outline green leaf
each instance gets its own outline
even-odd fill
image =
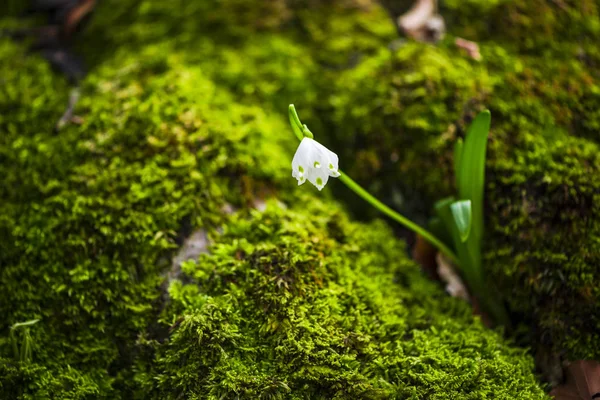
[[[472,220],[471,200],[463,200],[452,203],[450,206],[453,218],[459,233],[461,242],[466,242],[469,236],[471,230]]]
[[[480,113],[475,119],[468,129],[459,161],[457,179],[459,198],[463,200],[471,200],[472,216],[472,234],[477,242],[481,240],[483,233],[483,202],[485,179],[485,161],[488,135],[491,123],[491,113],[487,110]]]
[[[453,243],[453,247],[457,248],[460,243],[460,236],[458,230],[454,221],[452,213],[450,207],[455,201],[455,197],[448,197],[438,201],[434,204],[434,208],[437,216],[440,220],[446,231],[446,236],[450,238]]]
[[[437,215],[441,217],[441,211],[447,206],[448,206],[456,200],[453,196],[450,196],[439,200],[434,203],[434,209]]]
[[[461,161],[463,150],[463,142],[462,138],[458,138],[455,144],[454,149],[454,171],[456,183],[456,187],[460,189],[460,169]]]
[[[431,218],[428,222],[428,227],[431,232],[446,245],[451,248],[455,247],[454,246],[452,239],[448,230],[440,217],[436,216]]]

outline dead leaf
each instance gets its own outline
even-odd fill
[[[68,11],[64,19],[62,29],[65,36],[69,37],[81,28],[86,22],[90,17],[96,6],[96,0],[81,0]]]
[[[416,235],[416,241],[412,250],[412,256],[415,261],[422,267],[423,271],[427,274],[430,279],[434,280],[439,281],[440,279],[437,273],[437,266],[436,257],[437,249],[433,246],[420,235]]]
[[[464,39],[457,37],[455,41],[456,46],[467,51],[468,55],[472,58],[476,60],[481,60],[481,55],[480,53],[478,44],[475,42]]]
[[[461,278],[454,268],[451,263],[442,253],[438,252],[436,258],[438,266],[437,271],[442,281],[446,283],[445,290],[453,297],[457,297],[470,302],[470,298],[467,289]]]
[[[445,23],[443,17],[437,13],[437,0],[417,0],[411,9],[397,19],[397,23],[400,29],[408,36],[420,41],[436,42],[442,39],[445,33]]]

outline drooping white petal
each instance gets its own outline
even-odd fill
[[[304,138],[301,142],[296,152],[292,161],[292,176],[297,179],[299,185],[303,184],[307,179],[310,168],[310,155],[312,151],[312,147],[309,138]]]
[[[334,153],[328,150],[330,154],[329,155],[329,162],[327,165],[327,169],[330,176],[334,177],[338,177],[341,175],[338,171],[338,166],[339,160],[337,154]]]
[[[312,139],[308,138],[304,138],[301,142],[294,156],[292,163],[292,176],[298,180],[298,184],[301,185],[307,180],[309,181],[320,190],[325,186],[330,176],[339,177],[338,166],[338,159],[337,155],[329,150],[324,146]]]
[[[329,176],[336,177],[340,175],[338,171],[338,166],[339,160],[337,155],[318,142],[314,141],[316,149],[319,155],[318,157],[320,161],[321,167],[327,169]]]
[[[329,176],[327,169],[323,168],[314,168],[310,170],[307,180],[308,179],[320,192],[328,182]]]

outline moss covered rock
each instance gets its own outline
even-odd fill
[[[51,130],[69,92],[61,78],[54,76],[44,61],[24,54],[23,49],[4,41],[1,69],[6,82],[1,103],[1,172],[7,184],[0,189],[1,281],[0,308],[3,314],[0,367],[0,397],[27,398],[164,398],[185,396],[305,396],[386,398],[390,396],[445,397],[448,392],[478,397],[493,392],[500,398],[510,398],[520,391],[535,399],[545,397],[532,374],[532,359],[475,320],[466,304],[450,299],[406,258],[403,247],[380,222],[370,227],[349,223],[340,207],[298,194],[297,203],[311,205],[301,212],[270,208],[268,212],[226,221],[222,208],[227,202],[244,208],[259,194],[285,189],[281,197],[290,199],[289,158],[295,142],[283,117],[265,115],[259,108],[238,104],[226,90],[217,86],[198,68],[181,62],[176,51],[165,43],[142,47],[133,59],[126,48],[118,51],[86,79],[78,112],[84,123],[54,134]],[[171,283],[169,303],[165,306],[161,287],[174,248],[193,227],[215,228],[225,223],[226,233],[218,236],[211,256],[183,266],[186,282]],[[31,327],[33,362],[15,360],[7,331],[13,323],[37,317],[41,322]]]
[[[256,212],[227,221],[224,234],[216,237],[209,254],[184,264],[182,280],[172,281],[169,290],[171,300],[161,319],[170,326],[170,336],[164,343],[147,336],[141,343],[153,354],[151,368],[137,373],[146,394],[152,393],[154,398],[320,398],[324,399],[451,398],[544,398],[543,393],[529,374],[532,366],[522,352],[505,346],[499,334],[489,330],[472,317],[467,303],[447,297],[438,286],[425,278],[418,267],[406,258],[404,247],[392,239],[392,232],[380,222],[367,225],[351,223],[337,207],[304,197],[305,206],[289,211],[272,202],[264,213]]]
[[[527,145],[515,152],[515,160],[498,160],[491,172],[488,187],[490,229],[487,247],[486,265],[502,289],[513,310],[523,313],[525,319],[533,323],[535,330],[529,339],[541,346],[547,346],[571,359],[600,359],[600,317],[600,290],[597,285],[600,262],[600,149],[597,145],[575,138],[565,138],[549,143],[531,134],[524,140]]]
[[[531,358],[474,319],[466,305],[447,297],[406,258],[404,248],[380,222],[368,226],[350,223],[334,201],[299,197],[289,176],[289,162],[296,144],[284,113],[289,102],[313,109],[306,120],[342,157],[343,165],[359,172],[356,149],[363,146],[358,160],[368,167],[360,177],[384,184],[378,192],[386,196],[388,161],[390,174],[413,172],[400,193],[413,184],[424,194],[451,190],[448,155],[437,168],[424,169],[424,159],[438,164],[437,152],[445,153],[474,109],[482,106],[501,85],[488,68],[453,53],[450,43],[438,49],[410,43],[393,52],[387,48],[396,31],[384,11],[367,2],[260,2],[257,8],[238,0],[178,3],[176,7],[159,0],[130,1],[104,0],[80,48],[93,71],[82,84],[82,98],[75,112],[83,121],[56,134],[51,131],[68,100],[65,80],[53,74],[44,61],[5,39],[0,40],[0,171],[4,184],[0,189],[0,300],[0,397],[34,398],[233,397],[357,398],[544,397],[531,372]],[[163,288],[173,252],[193,229],[215,230],[224,225],[225,235],[216,235],[212,255],[184,265],[182,280],[171,283],[167,305]],[[33,362],[15,361],[8,335],[11,324],[34,318],[42,320],[32,328]],[[271,207],[265,214],[246,215],[252,201],[270,195],[284,200],[292,210]],[[400,144],[397,161],[384,147],[367,149],[378,130],[390,151]],[[222,210],[228,203],[240,208],[242,215],[230,221]],[[500,46],[489,46],[504,63],[497,68],[508,68],[516,57],[504,57]],[[568,142],[576,153],[582,146],[593,163],[585,138]],[[430,108],[414,106],[420,101],[430,101],[432,111],[420,120],[416,117]],[[525,181],[505,181],[514,190],[534,179],[525,174]],[[516,275],[505,274],[502,283],[512,288]],[[497,146],[497,153],[510,154],[512,147]],[[511,243],[512,237],[500,230],[496,235]],[[538,235],[531,247],[547,243]],[[552,179],[567,179],[557,169]],[[518,144],[528,143],[518,130]],[[585,257],[573,265],[589,266]],[[404,120],[401,110],[413,108]],[[586,86],[586,99],[595,98]],[[334,143],[343,139],[347,150]],[[509,207],[500,201],[490,207]],[[508,127],[501,138],[510,138]],[[406,129],[406,136],[392,134]]]
[[[0,74],[4,82],[0,90],[0,174],[4,179],[0,191],[0,280],[3,290],[0,295],[1,331],[7,337],[9,325],[38,317],[41,322],[32,328],[35,362],[44,368],[25,368],[23,380],[9,380],[0,386],[4,394],[23,392],[55,399],[81,385],[80,399],[93,392],[111,398],[125,380],[132,357],[131,343],[155,319],[160,298],[162,277],[170,255],[186,232],[195,226],[218,227],[225,202],[244,207],[263,191],[291,186],[286,168],[289,153],[281,149],[285,142],[292,143],[293,136],[277,134],[288,128],[284,120],[267,116],[260,108],[237,104],[227,92],[220,89],[197,68],[183,65],[164,43],[146,47],[133,57],[126,50],[118,52],[85,81],[77,113],[83,120],[82,126],[71,126],[55,135],[52,129],[66,102],[68,91],[62,79],[53,74],[44,60],[25,54],[25,49],[2,40]],[[12,355],[12,347],[3,340],[2,355]],[[61,376],[46,385],[52,375]],[[17,367],[4,364],[9,372]]]

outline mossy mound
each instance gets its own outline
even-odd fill
[[[0,175],[4,178],[0,191],[0,283],[4,290],[0,295],[1,330],[5,338],[11,324],[35,318],[42,320],[32,329],[36,367],[24,369],[23,384],[2,383],[3,395],[49,391],[54,399],[74,386],[81,386],[79,397],[92,393],[108,396],[123,381],[132,358],[131,343],[154,320],[160,300],[162,275],[177,244],[189,230],[200,225],[209,228],[220,225],[224,203],[245,206],[264,191],[274,192],[279,187],[293,188],[286,167],[290,155],[280,146],[293,145],[293,136],[279,134],[289,127],[284,119],[269,117],[257,107],[238,105],[227,92],[219,89],[196,67],[183,65],[164,43],[148,47],[132,56],[121,50],[85,80],[77,113],[83,120],[82,126],[71,125],[56,135],[52,130],[67,101],[68,91],[62,79],[51,72],[45,61],[25,53],[26,49],[3,40],[0,45],[0,74],[3,80],[0,97]],[[8,340],[2,340],[2,356],[13,356]],[[7,358],[2,358],[7,371],[14,371]]]
[[[498,160],[491,172],[488,187],[490,229],[487,247],[486,266],[505,294],[513,310],[522,312],[527,320],[534,320],[536,331],[531,333],[531,340],[540,345],[549,347],[571,359],[600,359],[600,289],[597,284],[600,271],[600,149],[597,145],[574,138],[565,138],[549,143],[533,135],[525,138],[526,146],[515,153],[515,160]]]
[[[380,222],[369,225],[350,223],[338,208],[304,196],[300,201],[306,205],[289,211],[272,202],[265,212],[235,218],[226,223],[224,235],[217,236],[209,254],[183,265],[183,281],[173,281],[169,290],[171,301],[161,319],[170,326],[170,338],[161,344],[149,337],[142,341],[154,354],[151,369],[138,372],[145,393],[153,393],[152,398],[292,398],[296,399],[483,398],[545,398],[543,393],[529,374],[532,364],[521,351],[505,347],[499,334],[489,330],[471,316],[470,308],[462,301],[450,298],[422,275],[418,266],[408,260],[403,247],[391,239],[392,232]]]
[[[84,120],[54,135],[53,126],[67,104],[68,87],[38,56],[26,55],[24,47],[0,39],[0,173],[5,183],[0,189],[0,298],[0,397],[35,398],[160,398],[182,393],[200,397],[219,394],[302,396],[446,398],[451,396],[543,398],[531,372],[531,359],[471,318],[468,306],[448,297],[421,276],[386,228],[351,224],[334,203],[295,197],[288,166],[296,144],[284,113],[289,102],[315,110],[306,120],[325,143],[344,136],[346,145],[361,142],[342,135],[345,119],[354,114],[355,134],[378,119],[376,106],[369,121],[349,100],[360,92],[347,82],[365,82],[370,88],[362,103],[387,105],[388,81],[375,79],[386,69],[387,46],[396,30],[382,10],[370,4],[368,13],[348,2],[262,2],[257,9],[242,1],[182,2],[104,0],[80,47],[93,71],[82,84],[82,98],[75,112]],[[479,65],[460,57],[460,71],[478,70],[481,74],[461,85],[445,78],[446,60],[455,60],[448,47],[426,53],[420,61],[439,60],[424,77],[398,82],[398,97],[413,89],[415,102],[430,73],[438,76],[441,101],[448,103],[413,127],[415,141],[406,143],[406,151],[428,148],[419,138],[448,149],[455,136],[436,137],[445,123],[424,124],[448,114],[463,125],[462,109],[453,103],[456,91],[461,102],[496,84]],[[163,286],[174,250],[194,228],[210,230],[225,224],[227,234],[217,237],[213,255],[183,267],[191,282],[173,283],[165,311]],[[304,210],[283,211],[273,207],[267,213],[227,220],[222,208],[229,203],[245,211],[257,197],[276,196],[290,204],[315,202]],[[32,364],[15,361],[8,337],[10,325],[34,318],[42,320],[30,329],[34,343]],[[419,190],[450,190],[449,173],[430,170]],[[399,50],[405,66],[425,46],[409,44]],[[356,153],[349,145],[341,164],[353,168]],[[386,135],[396,129],[395,122],[381,126]]]
[[[294,140],[285,117],[268,117],[259,108],[237,104],[225,89],[218,88],[198,67],[182,63],[168,43],[145,47],[132,58],[127,49],[119,50],[86,79],[77,113],[84,119],[81,126],[72,125],[57,134],[51,131],[69,92],[43,61],[4,40],[0,68],[6,81],[1,103],[1,172],[8,184],[0,189],[1,281],[5,289],[0,296],[3,338],[0,342],[0,397],[27,398],[123,398],[174,397],[181,393],[207,396],[237,393],[241,395],[321,396],[385,398],[389,396],[444,397],[449,393],[495,394],[500,398],[513,398],[519,391],[533,398],[545,397],[532,375],[532,359],[472,318],[468,305],[450,298],[420,274],[417,266],[407,260],[402,246],[381,223],[368,227],[349,223],[339,207],[305,196],[295,202],[311,205],[301,212],[270,208],[267,213],[227,221],[220,209],[228,202],[244,208],[260,193],[282,190],[293,194],[288,167]],[[174,248],[194,228],[212,229],[225,223],[226,233],[218,238],[211,257],[183,266],[193,283],[172,283],[170,303],[159,319],[175,324],[170,333],[158,319],[163,307],[161,286]],[[15,361],[7,331],[12,323],[38,317],[41,321],[30,329],[33,340],[33,363]]]
[[[570,359],[585,358],[599,359],[598,343],[600,296],[589,284],[600,276],[597,256],[600,240],[597,196],[600,191],[600,166],[596,157],[600,125],[600,55],[596,44],[600,41],[600,19],[596,2],[512,1],[460,1],[441,2],[441,11],[450,28],[446,40],[434,46],[407,41],[392,43],[395,31],[390,18],[372,5],[367,12],[350,9],[338,14],[305,11],[295,16],[302,38],[289,28],[282,37],[294,51],[273,60],[270,79],[279,73],[286,85],[276,92],[283,95],[275,100],[296,103],[303,118],[324,143],[340,153],[342,168],[386,202],[425,224],[434,201],[453,192],[452,150],[454,144],[479,109],[490,108],[493,116],[488,166],[487,211],[489,222],[486,244],[490,284],[500,284],[510,308],[534,330],[530,340]],[[452,42],[457,35],[479,42],[482,61],[472,60]],[[258,66],[228,77],[231,84],[240,77],[260,88],[263,77]],[[305,74],[287,73],[286,66],[302,63]],[[363,214],[362,202],[339,192]],[[264,101],[275,97],[262,96],[260,89],[251,93]],[[403,11],[411,2],[397,3]],[[260,59],[270,59],[266,50]],[[322,15],[343,15],[321,19]]]

